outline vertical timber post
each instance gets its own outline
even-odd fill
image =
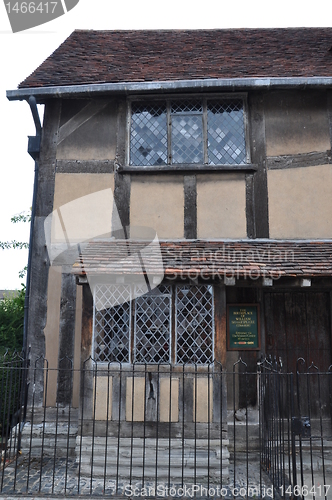
[[[113,220],[112,227],[115,228],[114,233],[118,238],[119,232],[117,225],[118,219],[119,218],[123,229],[120,233],[122,238],[129,238],[130,209],[131,178],[130,174],[119,173],[118,168],[124,166],[126,161],[126,135],[127,125],[126,127],[127,113],[126,100],[124,99],[119,100],[118,108],[117,137],[116,158],[114,172],[114,201]]]
[[[59,344],[59,361],[58,395],[57,400],[58,404],[66,406],[71,404],[72,399],[73,379],[73,364],[71,366],[69,359],[73,363],[74,357],[75,333],[76,294],[76,277],[69,272],[63,272],[62,275],[61,292],[60,313]],[[69,358],[67,361],[62,358]]]
[[[31,266],[29,312],[27,342],[27,346],[31,354],[31,365],[34,366],[36,358],[45,356],[45,338],[44,329],[46,325],[47,313],[47,301],[48,279],[50,263],[46,245],[44,226],[45,219],[53,211],[54,188],[55,182],[56,151],[61,109],[61,100],[54,99],[46,102],[39,160],[39,173],[33,236]],[[44,378],[42,369],[37,371],[35,383],[35,406],[42,406],[44,397]]]
[[[226,321],[227,317],[226,300],[226,288],[224,284],[214,285],[214,307],[215,329],[215,361],[222,364],[222,376],[221,399],[222,414],[220,418],[222,422],[222,428],[223,438],[227,439],[228,430],[227,427],[227,398],[226,363],[226,352],[227,348],[226,337]]]
[[[89,359],[92,355],[93,315],[93,296],[89,284],[84,284],[82,292],[82,324],[81,347],[81,388],[80,392],[81,396],[80,407],[83,414],[80,418],[91,418],[92,414],[93,396],[93,387],[92,364],[91,360]]]
[[[254,173],[253,178],[247,175],[247,224],[248,237],[253,238],[269,238],[268,198],[267,181],[266,156],[265,123],[264,102],[264,95],[258,93],[250,95],[249,106],[249,113],[251,142],[250,146],[251,152],[251,162],[258,165],[258,170]],[[248,220],[249,218],[253,218],[253,220]]]
[[[184,178],[184,235],[185,239],[197,239],[197,196],[196,175],[185,175]]]

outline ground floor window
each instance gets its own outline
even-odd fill
[[[94,310],[93,333],[94,357],[96,361],[126,363],[134,362],[143,363],[186,363],[207,364],[212,362],[214,357],[214,334],[213,289],[212,285],[162,285],[146,294],[139,285],[110,285],[100,284],[94,288]]]

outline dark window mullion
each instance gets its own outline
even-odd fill
[[[171,103],[168,99],[166,102],[167,112],[167,162],[168,164],[172,164],[172,155],[171,132],[171,126],[172,128],[171,119]]]
[[[171,333],[170,331],[171,337],[171,346],[170,359],[171,363],[175,364],[176,362],[176,325],[176,317],[175,296],[175,286],[172,286],[171,289]]]
[[[205,97],[203,100],[203,117],[202,115],[203,123],[203,160],[204,164],[208,164],[208,146],[207,125],[207,101]]]
[[[136,327],[135,329],[136,315],[136,299],[134,299],[134,290],[132,285],[131,287],[131,296],[132,300],[130,302],[130,357],[129,362],[132,363],[135,361],[135,333]]]

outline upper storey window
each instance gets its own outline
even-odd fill
[[[238,165],[247,163],[247,156],[245,136],[245,123],[244,102],[242,98],[193,98],[191,99],[174,99],[159,101],[132,101],[131,106],[130,139],[130,165],[139,166],[148,166],[180,164]]]

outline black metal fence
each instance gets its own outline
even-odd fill
[[[331,424],[332,412],[332,394],[331,389],[332,377],[331,366],[326,372],[322,372],[312,363],[307,367],[304,358],[298,358],[296,373],[283,373],[281,363],[266,360],[258,365],[260,400],[260,438],[262,457],[261,464],[271,479],[275,489],[285,498],[332,498],[332,428]]]
[[[296,374],[284,373],[279,363],[269,360],[260,361],[255,372],[249,371],[241,358],[228,373],[218,362],[207,365],[124,365],[112,363],[102,365],[89,358],[79,370],[74,369],[72,361],[66,358],[60,361],[57,369],[51,369],[45,359],[38,359],[29,367],[24,357],[17,355],[1,358],[0,369],[1,398],[0,403],[1,447],[0,494],[50,495],[67,496],[76,495],[146,497],[301,498],[332,498],[329,486],[332,480],[332,431],[331,371],[321,372],[313,365],[306,368],[303,360],[299,360]],[[37,393],[38,383],[42,379],[42,395]],[[253,391],[257,397],[253,405]]]

